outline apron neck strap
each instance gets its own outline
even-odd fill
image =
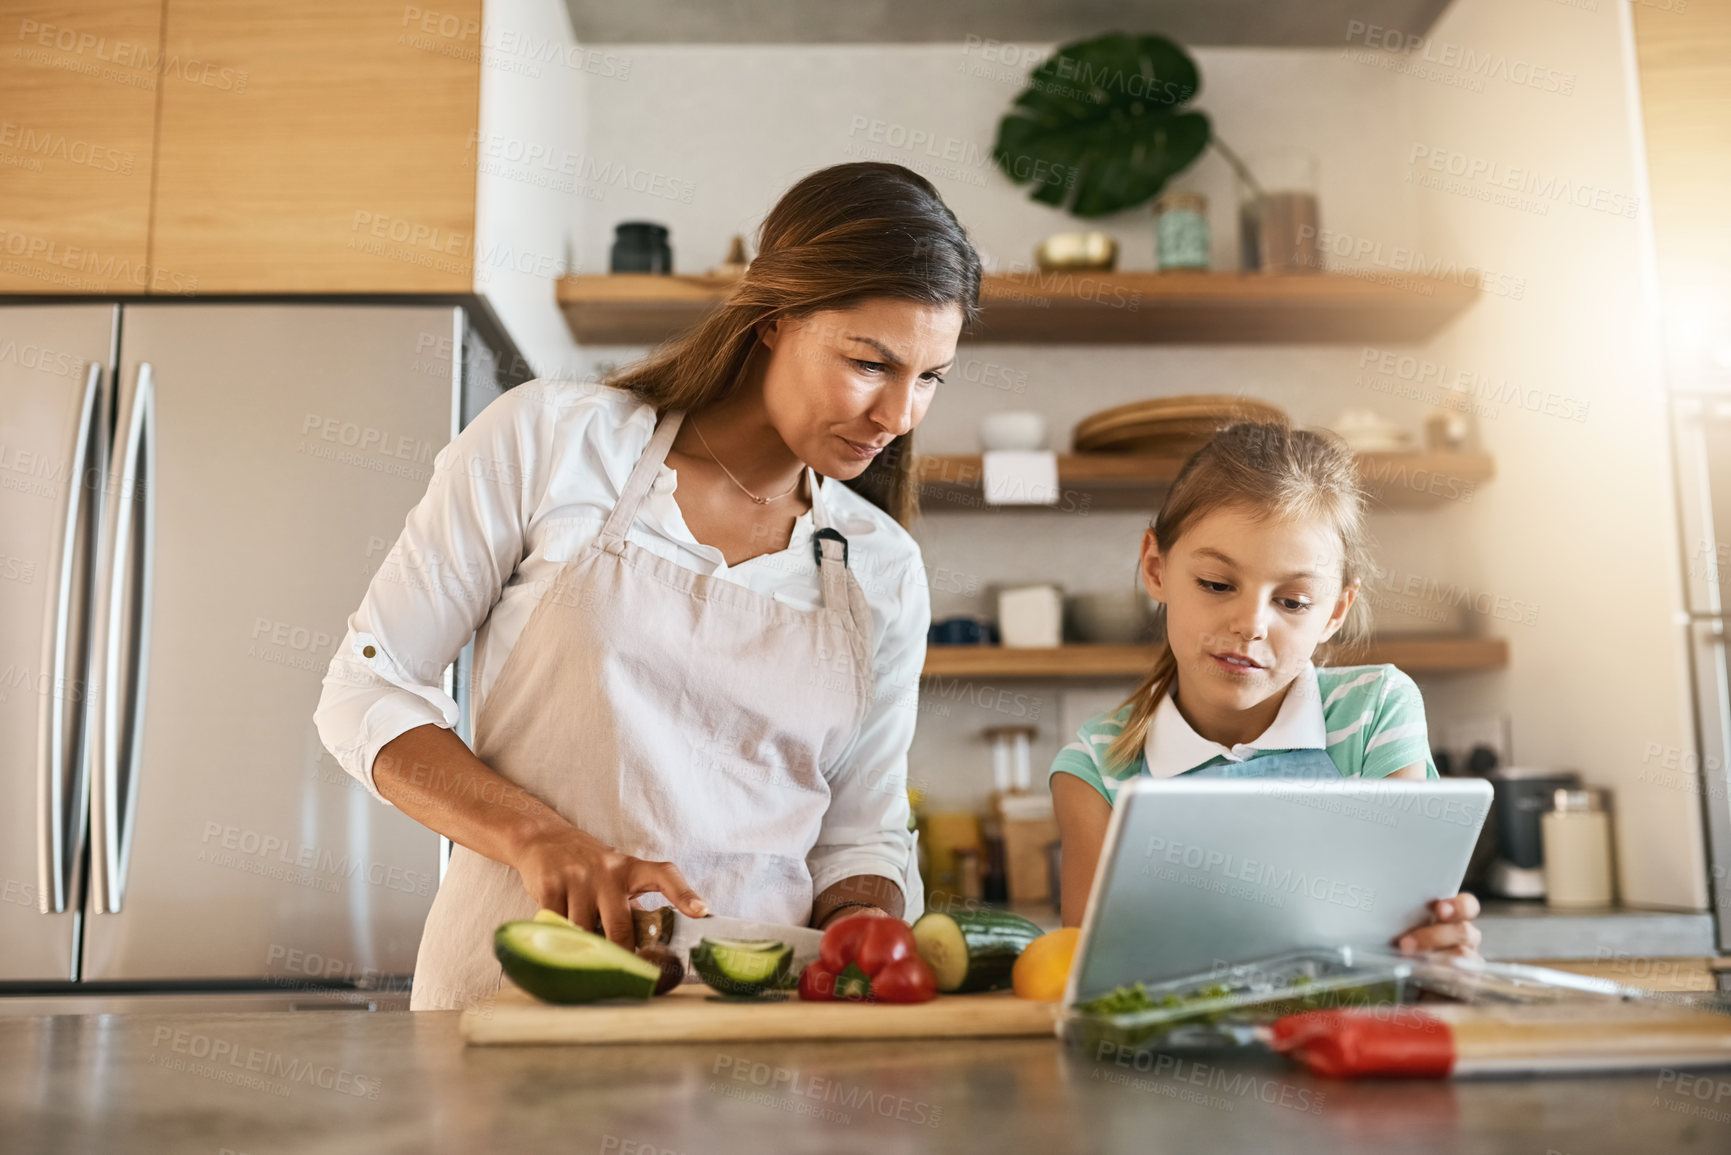
[[[684,410],[669,410],[661,416],[647,445],[637,461],[616,504],[602,528],[598,541],[604,549],[622,541],[635,519],[637,511],[652,485],[685,416]]]

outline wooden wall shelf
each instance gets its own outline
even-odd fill
[[[1246,19],[1242,5],[1167,3],[1140,6],[1133,19],[1107,20],[1100,5],[1047,3],[935,4],[927,0],[876,0],[840,17],[827,6],[771,0],[735,0],[725,5],[694,4],[687,0],[565,0],[579,42],[608,45],[641,44],[938,44],[950,49],[981,37],[983,12],[990,10],[989,33],[982,59],[996,59],[995,45],[1001,42],[1013,53],[1018,45],[1062,44],[1098,34],[1106,24],[1147,24],[1185,47],[1300,47],[1338,50],[1350,20],[1380,22],[1374,32],[1397,28],[1405,36],[1428,34],[1448,4],[1443,0],[1312,0],[1282,8],[1276,17]]]
[[[1183,458],[1119,454],[1058,454],[1059,497],[1056,505],[987,505],[983,492],[980,455],[922,455],[918,464],[922,509],[926,512],[1005,510],[1080,512],[1099,510],[1154,510],[1183,463]],[[1459,501],[1470,501],[1478,486],[1495,475],[1493,459],[1485,454],[1410,452],[1359,454],[1360,479],[1375,505],[1389,510],[1418,510],[1442,508]]]
[[[1146,674],[1153,660],[1152,646],[1140,645],[1069,644],[1055,648],[1012,648],[976,645],[929,645],[922,675],[927,678],[1008,679],[1138,678]],[[1375,641],[1361,651],[1342,657],[1336,664],[1392,664],[1411,675],[1452,673],[1503,669],[1508,665],[1508,643],[1502,638],[1423,635],[1391,636]]]
[[[1345,343],[1414,343],[1430,338],[1472,302],[1478,291],[1454,281],[1412,276],[1393,286],[1343,274],[1269,276],[1236,273],[1030,272],[986,275],[982,287],[982,321],[970,339],[995,342],[1096,344]],[[693,325],[720,301],[733,282],[725,278],[636,274],[567,275],[557,282],[557,301],[576,340],[583,344],[638,345],[657,343]]]

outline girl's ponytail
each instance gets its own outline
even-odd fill
[[[1176,679],[1177,667],[1175,657],[1162,632],[1153,668],[1124,704],[1133,704],[1132,711],[1119,736],[1109,745],[1101,761],[1108,767],[1128,767],[1145,744],[1148,729],[1158,704],[1171,689]]]

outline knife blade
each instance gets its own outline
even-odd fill
[[[701,981],[691,964],[690,951],[703,938],[748,941],[780,941],[791,947],[794,953],[789,971],[796,975],[818,955],[823,933],[813,928],[755,921],[711,914],[702,918],[691,918],[669,905],[652,910],[633,909],[637,946],[661,945],[678,957],[685,970],[685,982]]]

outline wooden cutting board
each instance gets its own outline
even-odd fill
[[[721,1001],[702,983],[686,983],[645,1003],[612,1002],[578,1006],[559,1006],[542,1003],[507,981],[496,997],[463,1012],[460,1030],[467,1044],[602,1044],[789,1039],[923,1038],[1053,1036],[1057,1004],[1017,999],[1008,990],[936,997],[928,1002],[913,1005],[801,1002],[794,995],[783,1001]]]
[[[1520,1070],[1567,1070],[1646,1065],[1660,1066],[1731,1065],[1731,1015],[1658,1002],[1602,1005],[1573,1003],[1531,1006],[1422,1006],[1417,1008],[1449,1024],[1460,1061],[1486,1073],[1507,1065]]]

